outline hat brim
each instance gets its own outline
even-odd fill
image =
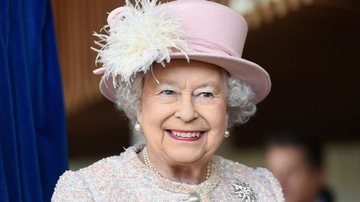
[[[269,94],[271,87],[271,83],[270,78],[267,72],[260,66],[250,61],[240,58],[231,56],[215,55],[210,54],[206,53],[189,53],[187,55],[190,60],[194,60],[209,63],[220,67],[226,70],[231,76],[239,79],[247,84],[251,87],[255,94],[255,99],[254,101],[256,104],[260,102]],[[109,77],[108,79],[100,83],[100,90],[103,95],[108,99],[114,102],[116,99],[116,90],[113,85],[112,77]],[[171,54],[171,59],[186,59],[185,55],[179,53]],[[103,73],[105,69],[103,67],[98,69],[93,72],[98,75]]]

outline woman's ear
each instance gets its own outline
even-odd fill
[[[229,122],[229,113],[227,111],[226,118],[226,128],[228,128]]]
[[[137,121],[141,126],[142,124],[142,117],[141,108],[139,107],[136,114],[137,120]]]
[[[137,105],[138,105],[136,109],[136,119],[139,124],[142,125],[142,98],[139,98],[139,101]]]

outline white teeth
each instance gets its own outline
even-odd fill
[[[193,132],[189,133],[191,132],[186,133],[174,131],[171,131],[173,135],[180,137],[188,138],[195,137],[200,137],[200,132]]]

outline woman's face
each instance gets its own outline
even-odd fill
[[[138,120],[142,127],[149,149],[158,160],[171,164],[187,164],[207,162],[218,148],[224,138],[224,134],[227,128],[228,114],[227,116],[225,75],[224,71],[213,65],[206,63],[194,61],[190,63],[184,60],[173,60],[165,68],[155,64],[153,71],[154,75],[149,71],[145,78],[138,116]],[[161,83],[156,83],[156,79]]]

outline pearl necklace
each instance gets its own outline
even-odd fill
[[[145,165],[151,170],[157,174],[160,175],[158,171],[157,171],[155,167],[151,162],[148,155],[147,147],[145,146],[143,149],[143,157]],[[213,165],[212,161],[210,161],[207,166],[207,171],[206,180],[209,179],[210,176],[212,172],[213,166]]]

